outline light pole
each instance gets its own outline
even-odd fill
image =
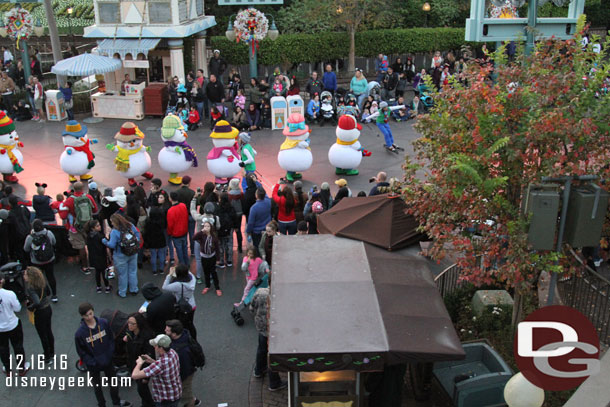
[[[246,42],[250,43],[251,50],[249,53],[249,68],[250,78],[255,78],[258,76],[257,67],[257,47],[252,44],[251,41],[256,41],[254,38],[254,33],[255,27],[251,26],[247,28],[249,29],[250,39]],[[233,23],[233,17],[235,17],[235,13],[229,17],[227,29],[225,35],[228,40],[234,42],[237,38]],[[273,16],[268,14],[271,17],[272,21],[270,29],[267,32],[267,36],[273,41],[277,39],[279,35]]]
[[[427,2],[425,2],[422,7],[422,9],[425,13],[425,27],[429,26],[428,25],[428,18],[431,7],[429,3]]]
[[[68,15],[69,30],[70,42],[72,39],[72,34],[71,21],[73,10],[74,12],[73,7],[71,7],[71,6],[67,8],[66,11]]]

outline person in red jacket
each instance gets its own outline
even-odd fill
[[[297,233],[297,224],[294,211],[295,205],[295,199],[293,190],[289,186],[285,185],[280,192],[280,185],[276,184],[273,190],[272,196],[279,209],[278,217],[279,225],[279,233],[286,235],[286,234],[293,235]]]
[[[170,201],[172,205],[167,212],[167,231],[168,235],[172,241],[175,248],[179,263],[187,265],[189,264],[189,260],[187,247],[188,225],[188,211],[185,205],[179,201],[177,192],[174,191],[170,193]]]
[[[200,120],[200,116],[197,110],[197,106],[193,104],[190,108],[188,119],[189,123],[188,124],[188,129],[189,131],[193,131],[197,129],[198,128],[198,124]]]
[[[64,201],[63,205],[72,217],[72,224],[69,230],[69,240],[73,248],[79,252],[79,258],[81,267],[81,271],[85,274],[90,274],[87,257],[86,246],[86,235],[84,231],[85,224],[92,219],[93,214],[98,212],[97,204],[92,196],[85,193],[84,184],[79,181],[73,184],[74,193]],[[91,205],[89,209],[80,209],[80,220],[75,208],[75,199],[77,199],[85,194]]]

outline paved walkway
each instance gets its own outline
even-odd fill
[[[195,320],[206,355],[207,363],[203,371],[196,373],[194,384],[195,393],[203,402],[203,407],[217,407],[219,403],[228,403],[229,407],[287,406],[286,392],[269,393],[266,382],[252,378],[252,366],[256,354],[257,337],[252,318],[248,313],[244,313],[246,324],[237,328],[230,316],[231,305],[240,296],[243,289],[243,276],[238,267],[219,272],[224,295],[219,298],[210,294],[196,297],[197,305]],[[116,295],[95,294],[94,275],[83,276],[75,263],[63,262],[56,266],[59,302],[53,306],[53,328],[56,340],[56,353],[67,357],[68,363],[65,370],[31,371],[28,377],[81,377],[74,367],[77,358],[72,337],[79,323],[78,304],[86,300],[92,302],[98,314],[105,309],[133,312],[138,309],[144,300],[141,296],[120,299]],[[61,171],[58,161],[63,148],[60,136],[66,122],[25,122],[16,124],[18,133],[25,146],[22,150],[25,158],[24,171],[19,175],[20,183],[14,186],[16,194],[30,198],[35,191],[34,182],[48,183],[47,193],[52,196],[69,188],[67,176]],[[90,388],[67,388],[63,391],[51,391],[47,388],[7,388],[4,382],[0,387],[0,405],[14,407],[41,407],[69,405],[94,406],[96,401]],[[403,156],[387,152],[383,147],[383,139],[374,125],[365,125],[360,139],[363,146],[373,152],[373,156],[363,159],[360,176],[348,178],[349,185],[355,195],[360,190],[368,191],[371,186],[367,179],[384,169],[391,176],[402,177]],[[103,147],[112,141],[124,120],[106,120],[100,124],[89,125],[89,137],[98,139],[99,143],[93,146],[97,162],[91,173],[100,186],[127,185],[126,180],[115,173],[113,163],[114,155]],[[337,191],[332,182],[338,178],[327,160],[328,149],[335,141],[335,128],[314,126],[311,137],[315,165],[303,175],[307,191],[314,183],[330,182],[333,195]],[[253,146],[258,152],[257,163],[268,191],[283,174],[276,160],[277,153],[284,138],[279,131],[262,131],[253,133]],[[189,142],[199,154],[201,166],[188,172],[193,178],[193,187],[203,186],[204,182],[212,179],[205,166],[205,158],[212,145],[209,136],[209,129],[199,129],[189,135]],[[167,177],[158,166],[156,156],[162,144],[159,130],[161,119],[147,119],[137,123],[147,136],[145,144],[152,146],[153,172],[166,182]],[[392,127],[397,144],[405,146],[408,154],[412,152],[410,144],[417,136],[410,123],[392,123]],[[26,353],[30,355],[42,350],[33,326],[28,322],[26,312],[22,311],[20,315],[24,328]],[[149,280],[161,285],[164,277],[151,275],[149,264],[145,264],[138,274],[140,286]],[[139,406],[139,399],[134,387],[121,390],[121,396]],[[236,256],[235,264],[242,260]]]

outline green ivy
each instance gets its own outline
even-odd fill
[[[390,54],[413,53],[452,50],[459,49],[464,43],[464,28],[437,28],[392,29],[364,31],[356,34],[356,55],[362,57],[373,57],[379,53]],[[349,38],[347,33],[339,32],[325,32],[317,34],[288,34],[280,35],[276,41],[265,39],[260,43],[257,56],[259,64],[268,65],[278,65],[285,63],[315,62],[347,58],[349,50]],[[227,62],[236,65],[247,65],[249,48],[247,44],[231,42],[222,36],[211,37],[211,45],[213,49],[219,49]]]

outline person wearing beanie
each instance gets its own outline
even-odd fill
[[[385,142],[385,146],[388,150],[392,152],[396,152],[397,147],[394,143],[393,136],[389,125],[389,121],[391,114],[389,107],[387,102],[382,101],[379,106],[379,114],[376,119],[376,124],[377,126],[384,136]]]
[[[213,57],[209,60],[208,71],[210,76],[213,75],[222,83],[222,77],[228,65],[225,61],[220,55],[220,50],[216,49],[213,53]]]
[[[333,204],[333,198],[330,192],[330,187],[328,183],[329,182],[323,182],[320,187],[320,195],[319,199],[323,206],[323,210],[327,210],[331,208]]]
[[[246,176],[251,173],[255,172],[256,168],[255,157],[257,154],[250,143],[251,139],[251,134],[244,132],[239,134],[239,142],[241,149],[241,158],[240,167],[244,168]]]
[[[175,296],[170,292],[163,291],[152,282],[147,282],[142,287],[142,294],[148,303],[145,312],[146,319],[149,325],[153,330],[155,334],[163,333],[165,329],[165,321],[175,318],[175,313],[174,309],[176,302]]]
[[[23,143],[19,142],[19,137],[15,130],[15,125],[12,119],[6,115],[4,111],[0,111],[0,173],[2,173],[4,181],[10,183],[17,183],[18,179],[14,174],[23,171],[23,156],[18,147],[23,147]]]
[[[319,213],[320,215],[324,210],[322,203],[318,201],[314,202],[313,201],[311,213],[308,214],[305,218],[308,228],[308,234],[318,234],[317,225]]]

